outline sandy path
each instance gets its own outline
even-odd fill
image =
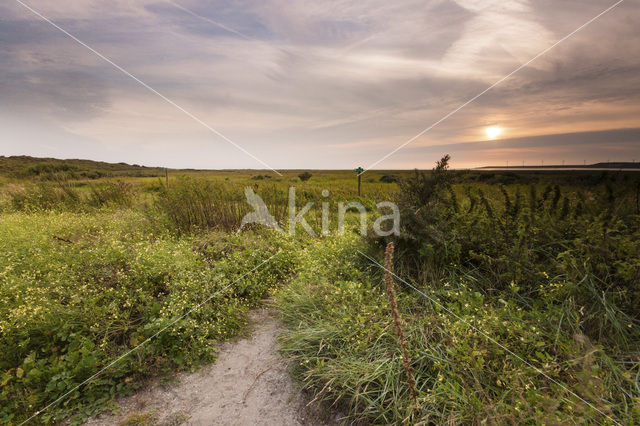
[[[169,387],[155,385],[132,396],[118,401],[121,408],[121,415],[104,414],[85,423],[89,425],[112,425],[132,421],[137,415],[141,424],[176,425],[180,424],[201,425],[310,425],[327,424],[327,418],[323,421],[319,419],[320,409],[306,409],[307,400],[292,381],[286,369],[285,359],[278,353],[276,339],[280,332],[280,325],[269,310],[262,309],[251,312],[252,330],[250,337],[222,344],[217,362],[195,373],[178,375],[178,383]],[[335,418],[328,422],[335,423]]]

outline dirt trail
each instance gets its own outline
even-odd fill
[[[276,339],[281,330],[278,322],[267,308],[251,312],[251,336],[222,344],[217,362],[195,373],[179,375],[177,384],[168,386],[155,385],[132,396],[119,400],[122,414],[116,415],[103,414],[85,424],[89,425],[140,424],[176,425],[180,424],[201,425],[316,425],[337,423],[335,416],[331,419],[321,414],[320,408],[306,408],[307,400],[290,378],[285,361],[278,352]]]

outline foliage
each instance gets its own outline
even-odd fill
[[[245,214],[251,211],[242,188],[228,184],[216,184],[208,180],[186,177],[182,177],[171,186],[161,191],[155,202],[155,207],[167,220],[170,226],[180,232],[190,232],[199,229],[216,229],[228,231],[234,231],[239,230]],[[267,205],[272,215],[279,221],[284,217],[287,204],[287,194],[276,187],[263,187],[260,195]]]
[[[97,179],[106,177],[143,176],[163,176],[163,169],[155,167],[148,167],[123,163],[110,163],[87,160],[81,160],[75,159],[63,160],[51,158],[38,158],[27,156],[0,156],[0,176],[4,175],[20,179],[27,179],[43,181],[53,181],[63,179]]]
[[[144,215],[132,211],[120,210],[90,213],[5,213],[0,231],[0,351],[0,423],[18,423],[75,387],[116,358],[166,327],[166,331],[39,416],[37,422],[56,423],[74,412],[80,419],[104,409],[113,398],[130,392],[141,379],[174,368],[190,368],[215,358],[215,343],[236,334],[245,323],[245,312],[261,300],[271,288],[287,279],[294,265],[290,243],[277,233],[230,235],[213,234],[210,238],[227,241],[236,250],[228,250],[223,257],[215,254],[218,246],[207,243],[209,236],[187,236],[177,238],[151,227]],[[201,306],[204,300],[239,279],[238,283]],[[280,250],[280,254],[254,272],[244,275]],[[195,308],[191,316],[180,317]]]
[[[131,207],[137,198],[138,192],[131,184],[120,180],[114,181],[105,181],[90,185],[88,194],[78,189],[72,182],[59,180],[54,182],[29,184],[17,187],[9,191],[10,205],[13,210],[31,212],[47,210],[66,211],[81,211],[96,207]]]
[[[379,178],[379,181],[385,183],[393,183],[398,182],[400,181],[400,177],[396,175],[392,174],[385,174]]]
[[[297,204],[316,203],[307,217],[312,228],[321,229],[320,202],[328,202],[333,213],[338,202],[359,201],[373,212],[376,202],[398,197],[403,235],[396,239],[396,272],[429,297],[398,287],[398,301],[418,389],[418,409],[411,403],[404,377],[399,344],[392,330],[380,270],[358,253],[359,249],[379,258],[385,239],[362,240],[353,233],[310,239],[301,233],[294,240],[273,231],[251,228],[235,232],[248,208],[243,190],[248,186],[261,196],[278,220],[285,218],[288,188],[298,182],[297,170],[258,179],[255,171],[171,171],[167,189],[162,169],[84,161],[0,157],[0,398],[0,423],[17,424],[177,319],[176,324],[35,419],[41,423],[76,422],[109,407],[115,396],[130,393],[151,377],[178,368],[189,369],[215,358],[215,343],[238,333],[246,321],[245,312],[274,290],[287,330],[282,337],[283,349],[295,362],[294,372],[318,398],[340,405],[350,420],[378,423],[608,423],[607,419],[566,390],[570,389],[622,423],[640,423],[638,338],[640,182],[633,173],[589,171],[450,171],[445,160],[433,172],[368,171],[362,197],[356,198],[357,185],[352,171],[314,171],[314,178],[296,188]],[[185,318],[179,317],[277,252],[281,254]],[[548,375],[552,381],[486,337],[491,337]],[[357,228],[356,213],[347,215],[347,229]],[[402,182],[384,183],[383,176],[397,176]],[[107,176],[128,176],[118,181],[101,179]]]
[[[347,416],[347,422],[382,424],[483,424],[611,424],[610,420],[580,399],[587,400],[599,410],[625,424],[640,422],[638,360],[627,365],[582,334],[572,335],[563,324],[567,322],[577,323],[576,318],[567,318],[567,307],[546,301],[555,296],[550,288],[540,294],[540,303],[525,309],[517,302],[520,290],[512,286],[510,296],[495,298],[477,288],[473,276],[453,273],[438,287],[421,287],[427,298],[409,289],[398,293],[410,357],[418,390],[418,408],[412,401],[403,371],[401,347],[393,330],[389,304],[384,294],[381,271],[356,252],[359,242],[347,236],[341,240],[334,239],[310,246],[301,260],[299,278],[277,293],[277,299],[287,330],[281,338],[283,349],[294,363],[292,371],[315,397],[341,409]]]
[[[640,312],[636,309],[640,302],[640,222],[635,212],[635,194],[632,187],[605,182],[603,186],[564,193],[560,185],[547,185],[540,195],[537,187],[464,187],[464,196],[458,195],[451,185],[441,162],[432,175],[403,181],[399,205],[403,222],[403,235],[397,240],[397,248],[402,254],[398,267],[404,274],[426,284],[433,285],[446,277],[449,264],[463,265],[474,278],[483,291],[497,296],[515,286],[522,289],[517,301],[526,307],[538,301],[540,291],[556,285],[559,305],[570,301],[582,307],[580,332],[603,344],[628,348],[630,343],[640,338],[636,329],[628,324],[640,324]]]
[[[118,180],[114,182],[107,182],[100,184],[91,186],[91,193],[89,203],[97,207],[108,206],[112,206],[131,207],[136,197],[136,193],[132,185],[122,180]]]
[[[306,171],[298,175],[298,177],[300,180],[300,181],[304,182],[308,180],[312,177],[312,174],[310,172]]]
[[[259,174],[257,175],[253,176],[252,175],[251,180],[263,180],[272,179],[272,176],[268,175]]]
[[[35,184],[17,188],[13,190],[9,193],[11,207],[16,210],[32,211],[57,209],[72,210],[78,210],[82,204],[82,198],[80,194],[69,182],[59,181],[55,185],[47,184]]]
[[[295,363],[294,372],[318,399],[341,405],[351,421],[379,423],[416,423],[601,424],[612,423],[610,417],[623,424],[640,423],[640,362],[637,351],[640,340],[640,287],[640,235],[635,182],[626,175],[615,175],[561,186],[550,181],[526,186],[478,183],[461,185],[467,175],[447,170],[447,156],[429,173],[417,172],[401,181],[397,201],[401,210],[402,236],[394,239],[398,254],[394,270],[423,294],[400,284],[399,304],[419,393],[417,409],[411,401],[404,377],[399,343],[391,331],[392,320],[383,290],[381,270],[356,253],[357,243],[346,241],[313,245],[304,254],[298,279],[279,293],[278,302],[288,330],[282,338],[284,349]],[[367,253],[378,258],[388,238],[370,237]],[[353,248],[345,251],[336,249],[335,244]]]

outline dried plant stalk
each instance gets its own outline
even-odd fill
[[[392,242],[389,242],[386,247],[385,254],[385,283],[389,300],[396,333],[399,339],[403,355],[403,363],[408,385],[410,390],[410,394],[416,407],[417,407],[417,393],[415,381],[413,375],[414,371],[411,365],[401,321],[396,300],[393,278],[392,274],[393,268],[393,258],[394,246]]]

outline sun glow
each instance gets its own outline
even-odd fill
[[[490,139],[494,139],[501,135],[502,131],[502,129],[498,126],[490,126],[485,129],[486,136]]]

